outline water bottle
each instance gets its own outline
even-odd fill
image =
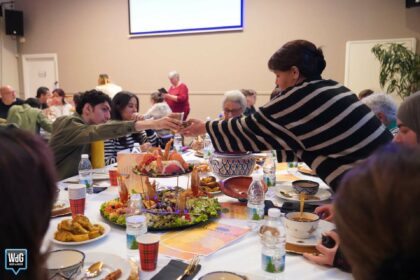
[[[267,272],[272,273],[280,273],[284,271],[285,267],[285,254],[286,256],[285,248],[286,240],[285,229],[281,221],[281,213],[279,209],[273,208],[268,209],[268,219],[260,229],[262,245],[262,269]]]
[[[141,214],[142,203],[142,199],[140,194],[132,194],[130,197],[129,201],[127,203],[126,216],[139,215]]]
[[[263,167],[264,181],[268,187],[271,187],[276,185],[276,171],[277,157],[275,152],[274,150],[266,153],[266,158],[264,162]]]
[[[252,181],[249,187],[248,192],[247,212],[248,218],[248,225],[253,231],[257,231],[259,229],[260,223],[264,218],[264,195],[265,197],[262,181],[263,177],[261,173],[257,173],[252,175]]]
[[[79,180],[80,184],[82,184],[86,186],[86,193],[91,194],[93,193],[93,187],[92,170],[92,166],[88,156],[88,154],[82,154],[81,157],[78,168]]]
[[[140,154],[141,152],[141,148],[139,143],[135,142],[131,151],[131,153],[136,154]]]
[[[208,160],[211,156],[213,154],[214,150],[211,139],[208,133],[206,133],[203,143],[203,155],[204,159]]]
[[[179,134],[175,134],[174,136],[174,140],[173,144],[174,150],[178,152],[179,153],[183,152],[182,151],[182,136]]]
[[[126,229],[127,251],[129,256],[138,256],[138,245],[136,239],[138,236],[147,233],[147,220],[146,216],[142,212],[142,199],[140,194],[132,194],[127,204],[126,215]]]

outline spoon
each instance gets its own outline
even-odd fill
[[[97,276],[101,273],[103,264],[102,260],[97,262],[93,263],[90,267],[86,269],[86,273],[85,274],[87,278],[92,278]]]
[[[301,192],[299,195],[300,201],[300,218],[304,217],[303,216],[304,203],[305,199],[305,193]]]

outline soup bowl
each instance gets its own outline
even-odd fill
[[[296,238],[303,239],[307,239],[311,237],[315,232],[318,226],[320,218],[317,214],[307,212],[303,212],[302,219],[300,216],[300,212],[289,212],[285,217],[286,234]]]

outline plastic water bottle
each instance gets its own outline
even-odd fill
[[[175,134],[174,137],[173,148],[174,146],[175,151],[178,151],[176,152],[181,153],[182,149],[182,136],[179,134]]]
[[[138,245],[136,239],[138,236],[147,233],[147,220],[146,216],[142,212],[142,199],[140,194],[132,194],[127,204],[126,217],[126,228],[127,248],[127,252],[129,256],[138,256]]]
[[[130,197],[129,201],[127,203],[126,216],[139,215],[141,214],[142,203],[142,199],[140,194],[132,194]]]
[[[275,151],[275,150],[266,153],[267,156],[264,162],[263,167],[264,181],[268,187],[271,187],[276,185],[276,171],[277,157]]]
[[[93,193],[93,187],[92,170],[92,166],[88,156],[88,154],[82,154],[81,157],[78,168],[79,180],[80,184],[82,184],[86,186],[86,193],[91,194]]]
[[[286,254],[285,249],[286,239],[285,230],[283,225],[281,221],[281,213],[279,209],[273,208],[268,209],[268,219],[260,229],[262,245],[262,269],[267,272],[272,273],[280,273],[284,271],[285,267],[285,258]]]
[[[248,216],[248,224],[250,228],[254,231],[258,230],[261,222],[264,218],[264,200],[265,196],[263,186],[261,182],[263,178],[262,174],[258,173],[252,175],[252,181],[249,187],[248,192],[247,212]]]
[[[131,153],[136,154],[140,154],[141,152],[141,148],[139,143],[135,142],[131,151]]]
[[[214,150],[210,136],[206,133],[203,144],[204,145],[203,150],[203,157],[208,160],[211,156],[213,154]]]

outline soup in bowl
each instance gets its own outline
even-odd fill
[[[311,237],[316,231],[319,223],[320,217],[316,214],[307,212],[303,212],[302,216],[300,216],[300,212],[289,212],[285,217],[286,234],[296,238],[303,239],[307,239]]]

